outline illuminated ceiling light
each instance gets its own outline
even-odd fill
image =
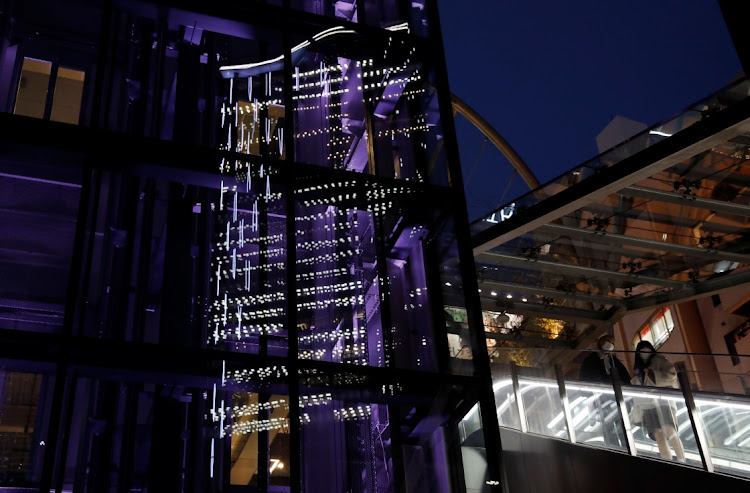
[[[513,295],[512,297],[512,293],[511,295],[510,293],[506,295],[506,298],[511,299],[512,299]]]
[[[527,298],[524,297],[520,300],[523,302],[527,302]]]
[[[493,296],[497,296],[497,292],[493,291],[491,291],[491,295]]]
[[[453,285],[449,282],[445,282],[445,285],[450,287],[451,286]]]

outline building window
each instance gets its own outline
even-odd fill
[[[51,62],[40,60],[25,58],[21,70],[21,76],[19,80],[16,101],[14,112],[15,114],[37,118],[44,118],[47,95],[52,66]]]
[[[644,340],[649,342],[657,349],[664,344],[671,334],[674,327],[673,317],[669,308],[665,307],[658,310],[650,319],[635,335],[633,339],[632,344],[634,350],[639,342]]]
[[[78,125],[80,114],[85,78],[85,72],[69,68],[53,66],[52,62],[30,58],[26,57],[23,61],[14,110],[15,114],[38,118],[47,118],[51,120]],[[48,94],[51,88],[53,92],[52,100],[48,102]]]

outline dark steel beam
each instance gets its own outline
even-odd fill
[[[618,298],[610,297],[602,295],[594,295],[576,291],[570,292],[549,288],[489,280],[480,281],[480,287],[484,287],[506,291],[525,293],[554,298],[559,298],[591,303],[597,305],[622,306],[622,300]]]
[[[697,283],[685,284],[683,288],[640,298],[630,300],[625,303],[626,312],[631,312],[649,309],[659,308],[658,307],[692,300],[702,298],[744,285],[750,284],[750,269],[742,272],[730,273],[711,279]]]
[[[638,186],[628,186],[617,193],[627,196],[646,199],[716,212],[730,214],[745,217],[750,217],[750,206],[742,204],[688,195],[667,191]]]
[[[620,245],[624,244],[657,251],[704,258],[711,260],[715,259],[750,264],[750,255],[723,251],[721,250],[702,248],[694,246],[682,245],[669,242],[634,237],[625,235],[572,227],[556,224],[548,224],[541,227],[539,231],[602,243]]]
[[[519,257],[491,252],[484,252],[480,257],[495,265],[515,267],[541,271],[588,278],[603,278],[611,280],[636,284],[647,284],[678,289],[683,288],[686,283],[670,279],[604,270],[595,268],[565,264],[551,261]]]
[[[549,318],[572,322],[578,322],[592,324],[598,324],[608,321],[612,312],[608,310],[599,311],[578,309],[564,306],[547,305],[543,305],[524,303],[505,303],[501,300],[483,297],[481,300],[483,309],[490,311],[506,311],[510,313],[532,317]]]

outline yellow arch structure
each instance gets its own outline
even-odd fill
[[[539,181],[520,156],[504,138],[480,115],[472,108],[454,94],[451,94],[452,107],[455,113],[459,113],[470,122],[492,142],[511,163],[518,173],[532,190],[538,188],[540,185]]]

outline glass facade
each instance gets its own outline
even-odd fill
[[[327,492],[498,491],[500,462],[483,445],[497,439],[497,425],[485,406],[493,400],[487,386],[489,359],[451,353],[452,336],[481,354],[481,313],[475,283],[463,193],[457,159],[444,66],[434,1],[318,1],[216,2],[187,10],[179,1],[12,1],[0,8],[0,117],[7,131],[0,135],[0,424],[0,491],[106,491]]]

